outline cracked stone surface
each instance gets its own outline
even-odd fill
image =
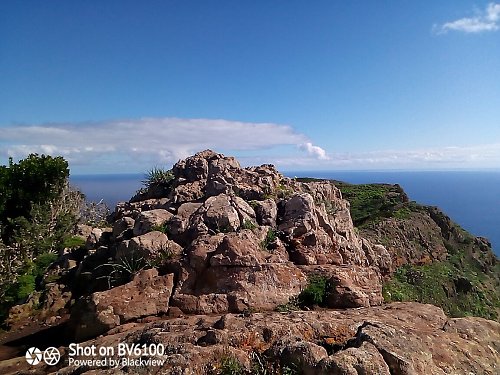
[[[287,313],[270,312],[249,314],[193,315],[147,323],[131,323],[116,327],[103,336],[86,342],[81,345],[115,346],[119,343],[163,343],[168,350],[163,366],[156,368],[144,368],[142,374],[205,374],[209,368],[213,368],[224,355],[234,357],[250,374],[257,358],[272,360],[278,369],[280,360],[295,364],[298,373],[309,374],[385,374],[389,375],[434,374],[498,374],[500,370],[500,324],[480,318],[447,318],[441,309],[434,306],[415,303],[396,303],[384,306],[346,310],[298,311]],[[64,360],[57,369],[59,374],[125,373],[126,369],[106,369],[78,368],[68,366],[67,357],[63,355]],[[21,357],[18,364],[27,363]],[[40,367],[38,374],[48,369]]]

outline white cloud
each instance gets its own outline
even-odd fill
[[[18,159],[34,152],[63,156],[69,161],[72,173],[116,173],[144,171],[155,165],[170,166],[178,160],[201,150],[209,148],[238,157],[243,165],[274,164],[281,170],[402,169],[498,168],[500,164],[500,144],[476,145],[465,147],[449,147],[406,150],[381,150],[357,152],[340,152],[332,153],[314,144],[303,134],[297,132],[290,126],[268,123],[251,123],[223,120],[163,118],[143,118],[145,119],[84,123],[4,126],[0,128],[0,158],[5,163],[8,155]]]
[[[449,31],[461,31],[467,33],[478,33],[486,31],[494,31],[500,28],[499,21],[500,23],[500,4],[493,3],[489,3],[485,10],[473,17],[462,18],[454,21],[447,22],[440,26],[434,28],[440,33],[445,33]]]
[[[318,146],[316,146],[309,142],[304,143],[298,146],[301,150],[305,151],[316,159],[321,160],[327,160],[330,158],[329,157],[324,149]]]
[[[365,152],[350,152],[330,154],[328,160],[313,160],[302,158],[291,157],[278,159],[275,163],[288,170],[355,170],[386,169],[402,169],[406,170],[423,169],[459,169],[498,168],[500,164],[500,144],[487,144],[459,147],[449,147],[407,150],[381,150]]]
[[[305,135],[298,133],[290,126],[270,123],[250,123],[217,119],[144,118],[137,120],[126,120],[102,122],[34,125],[15,125],[2,127],[0,133],[0,156],[11,156],[17,159],[33,152],[64,156],[69,160],[71,165],[93,165],[103,170],[115,165],[118,169],[141,170],[155,164],[171,164],[200,150],[209,148],[226,152],[258,150],[283,145],[294,145],[307,144],[309,140]],[[323,150],[311,145],[313,153],[320,157]]]

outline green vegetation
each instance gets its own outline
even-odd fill
[[[0,306],[0,320],[3,321],[7,316],[9,308],[20,301],[25,300],[29,295],[35,291],[36,286],[40,284],[44,273],[47,269],[58,257],[52,253],[44,253],[37,256],[34,260],[30,260],[25,263],[23,268],[19,270],[16,278],[13,282],[3,286],[3,300]]]
[[[447,248],[452,251],[446,261],[436,261],[428,265],[419,266],[407,265],[400,267],[395,273],[392,279],[383,286],[383,295],[386,302],[399,301],[415,301],[432,304],[442,307],[447,314],[453,317],[478,316],[490,319],[498,319],[497,311],[500,307],[500,297],[498,291],[498,285],[494,286],[485,283],[491,281],[486,275],[476,260],[467,256],[466,251],[462,248],[448,244]],[[497,275],[499,270],[497,265]]]
[[[252,230],[256,228],[257,228],[257,226],[252,220],[248,219],[245,219],[241,227],[243,229],[247,229]]]
[[[223,375],[241,375],[245,373],[244,367],[242,365],[235,357],[228,355],[221,357],[220,364],[220,368],[218,372],[218,374]]]
[[[64,240],[63,245],[66,248],[73,248],[71,249],[79,248],[84,246],[86,241],[81,237],[77,236],[72,236],[68,237]]]
[[[313,275],[308,278],[308,284],[304,290],[300,293],[298,297],[298,301],[300,306],[315,306],[313,305],[323,306],[326,301],[326,298],[329,291],[330,286],[328,280],[325,276],[319,275]]]
[[[169,228],[167,222],[165,222],[159,225],[155,225],[151,227],[151,231],[158,231],[168,235],[169,233]]]
[[[318,306],[324,307],[329,293],[330,293],[331,286],[327,277],[319,274],[315,274],[308,277],[308,283],[307,285],[298,296],[291,298],[288,303],[277,306],[275,310],[279,312],[289,312],[311,307]]]
[[[168,170],[158,167],[154,167],[147,172],[145,178],[142,182],[144,186],[148,189],[158,186],[164,187],[168,187],[171,183],[173,181],[174,177],[172,170]]]
[[[108,290],[116,286],[124,284],[132,280],[134,276],[140,271],[148,267],[148,264],[143,257],[134,253],[130,255],[122,258],[115,262],[105,263],[96,267],[95,270],[104,269],[104,275],[96,278],[99,279],[106,279],[108,286]]]
[[[205,368],[204,373],[208,375],[243,375],[248,373],[244,367],[232,353],[231,353],[226,349],[221,353],[215,353],[214,362],[210,364]]]
[[[23,302],[41,284],[41,277],[47,266],[57,258],[56,253],[68,245],[79,246],[76,239],[71,237],[71,233],[78,219],[84,200],[83,194],[71,189],[68,184],[69,171],[67,162],[61,157],[32,154],[15,164],[11,158],[7,166],[0,166],[0,312],[0,323],[4,320],[8,309],[14,304]]]
[[[377,221],[385,217],[404,217],[409,214],[412,210],[416,209],[416,205],[407,203],[407,197],[398,185],[372,184],[366,184],[354,185],[341,182],[335,182],[336,186],[341,190],[343,197],[350,202],[350,210],[352,219],[355,226],[361,226],[373,221]]]
[[[278,238],[276,229],[270,228],[267,233],[265,238],[260,244],[262,249],[270,251],[273,250],[273,246]]]

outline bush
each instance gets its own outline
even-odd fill
[[[308,278],[308,284],[304,290],[300,294],[298,298],[301,306],[312,306],[316,305],[321,306],[323,305],[326,299],[329,289],[329,285],[328,280],[325,276],[319,275],[313,275]]]
[[[4,318],[7,311],[13,304],[21,302],[39,286],[45,269],[57,257],[54,253],[64,248],[66,241],[70,241],[71,233],[77,221],[84,197],[81,193],[70,188],[68,183],[69,171],[67,162],[61,157],[32,154],[15,164],[10,158],[8,166],[0,166],[0,301],[0,322]]]
[[[277,231],[275,229],[271,228],[270,228],[267,233],[265,238],[260,244],[262,249],[265,250],[271,250],[272,245],[275,243],[278,237],[277,235]]]
[[[172,181],[174,177],[172,170],[167,170],[158,167],[154,167],[146,173],[145,180],[142,181],[143,185],[148,189],[155,186],[160,186],[165,187],[169,186]]]
[[[256,225],[252,220],[248,219],[247,219],[243,222],[242,227],[242,229],[247,229],[252,230],[258,227]]]

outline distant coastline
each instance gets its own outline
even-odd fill
[[[397,183],[402,186],[411,199],[423,204],[438,206],[455,221],[474,235],[487,237],[491,241],[494,252],[500,255],[500,171],[495,170],[479,171],[383,171],[378,172],[368,171],[291,171],[283,173],[289,177],[311,177],[340,180],[351,183]],[[108,175],[79,175],[71,176],[70,181],[84,193],[89,200],[96,201],[103,200],[112,210],[118,201],[128,201],[142,185],[144,174],[110,174]]]

